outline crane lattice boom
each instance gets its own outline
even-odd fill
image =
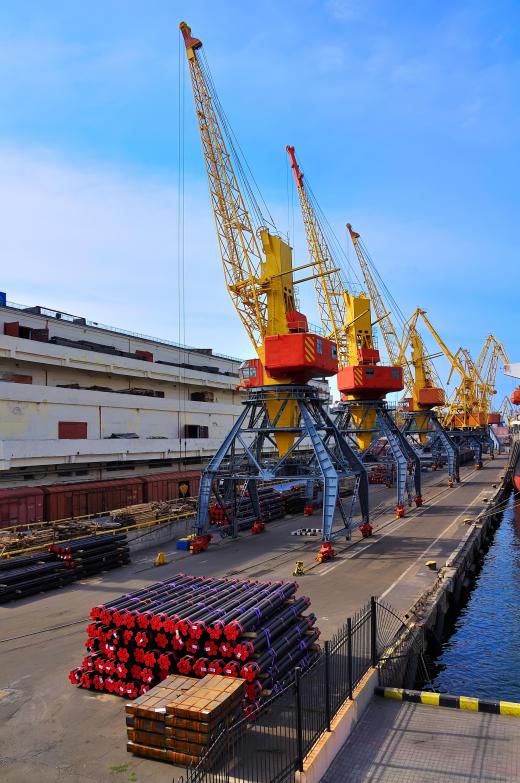
[[[349,222],[347,226],[363,276],[369,297],[373,306],[391,364],[398,366],[400,353],[400,342],[390,314],[386,307],[381,293],[375,280],[369,255],[361,239],[360,234],[353,229]],[[406,394],[413,395],[414,378],[409,366],[406,362],[402,366]]]
[[[198,123],[221,256],[226,284],[234,305],[254,346],[258,351],[266,334],[267,322],[265,291],[260,283],[262,275],[262,252],[243,197],[216,111],[211,81],[207,79],[203,66],[197,53],[203,42],[191,36],[191,30],[185,23],[181,23],[180,28],[185,41],[195,103],[196,115]]]
[[[345,286],[342,280],[340,270],[335,266],[331,252],[316,213],[305,190],[303,183],[304,176],[299,167],[295,157],[295,147],[287,145],[286,149],[288,153],[296,182],[309,253],[318,273],[315,278],[315,289],[320,317],[323,327],[330,338],[336,342],[338,353],[338,363],[341,368],[351,363],[357,363],[357,357],[349,357],[348,322],[347,308],[345,300]]]

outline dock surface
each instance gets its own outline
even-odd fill
[[[127,753],[123,698],[72,688],[67,678],[69,671],[80,663],[84,655],[85,632],[90,607],[181,571],[198,575],[233,575],[264,580],[291,579],[296,559],[304,561],[305,575],[299,579],[301,595],[309,595],[324,640],[373,595],[379,595],[403,615],[436,580],[437,574],[426,567],[426,560],[436,560],[441,567],[467,532],[466,518],[474,518],[484,509],[506,461],[502,456],[492,462],[486,458],[483,471],[468,467],[461,470],[462,483],[451,490],[447,485],[446,470],[423,474],[425,506],[408,510],[405,519],[394,518],[395,491],[377,486],[371,487],[374,537],[363,540],[357,532],[351,542],[335,542],[336,559],[320,565],[315,561],[319,540],[290,536],[290,532],[300,527],[319,526],[319,516],[289,518],[268,524],[265,534],[253,536],[246,532],[236,541],[215,539],[206,553],[195,556],[175,550],[173,542],[167,547],[168,566],[152,568],[157,549],[137,553],[131,565],[44,595],[0,606],[0,776],[3,783],[14,783],[34,779],[41,783],[124,783],[131,779],[141,783],[171,783],[174,771],[170,765],[134,758]]]
[[[374,698],[359,722],[322,779],[322,783],[425,783],[513,783],[520,780],[520,719],[511,717]]]

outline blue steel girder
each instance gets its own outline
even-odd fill
[[[376,418],[381,432],[385,434],[396,462],[398,478],[398,503],[403,503],[404,493],[406,491],[408,502],[410,506],[414,498],[409,479],[410,477],[413,484],[416,498],[421,497],[421,470],[420,459],[415,449],[401,431],[388,410],[384,401],[377,401],[376,406]],[[409,476],[409,464],[411,468],[411,476]]]
[[[450,436],[459,447],[464,444],[473,449],[475,462],[478,467],[482,467],[483,461],[482,463],[483,443],[486,436],[482,430],[477,428],[469,429],[450,429],[449,432]]]
[[[355,442],[356,431],[372,431],[386,437],[388,445],[396,466],[396,483],[397,505],[404,505],[407,500],[410,504],[415,497],[421,498],[421,477],[420,462],[418,454],[401,432],[394,419],[388,411],[387,404],[384,400],[375,400],[371,401],[362,401],[367,415],[369,410],[375,410],[376,416],[376,426],[371,428],[364,427],[363,418],[358,424],[358,430],[353,423],[350,401],[343,401],[340,405],[336,419],[336,424],[341,432],[348,437],[350,441]],[[351,403],[359,405],[358,400]],[[409,471],[409,464],[411,468],[411,475]]]
[[[365,466],[341,434],[328,414],[322,406],[316,404],[316,400],[306,401],[301,404],[301,412],[307,433],[313,445],[315,457],[323,478],[324,490],[324,497],[322,514],[323,522],[322,540],[328,541],[344,532],[350,538],[352,527],[352,519],[356,494],[358,498],[363,523],[369,521],[368,480]],[[348,511],[339,494],[339,479],[341,475],[356,475],[356,485]],[[332,532],[336,506],[339,510],[344,524],[343,530]]]
[[[449,480],[453,482],[460,482],[460,467],[459,450],[455,442],[444,428],[437,417],[436,413],[432,410],[425,410],[423,411],[411,411],[406,413],[406,420],[402,430],[405,436],[413,437],[414,433],[419,431],[416,426],[413,430],[414,423],[418,414],[422,417],[427,416],[430,430],[435,434],[435,438],[439,440],[442,450],[447,458]]]

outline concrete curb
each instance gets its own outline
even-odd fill
[[[433,706],[448,707],[462,710],[520,717],[520,704],[506,701],[500,701],[481,699],[472,697],[460,696],[423,691],[377,686],[374,691],[375,695],[385,698]]]
[[[330,732],[324,732],[315,744],[304,761],[304,770],[295,772],[295,783],[319,783],[335,757],[347,739],[372,699],[375,685],[378,679],[378,673],[377,669],[370,668],[354,691],[353,701],[346,700],[332,721]]]

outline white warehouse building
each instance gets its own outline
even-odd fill
[[[237,391],[239,360],[213,353],[210,349],[191,348],[101,325],[76,316],[46,308],[0,303],[0,487],[5,488],[130,477],[165,471],[197,470],[215,451],[239,414],[241,394]]]

